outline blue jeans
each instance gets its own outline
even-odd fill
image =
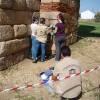
[[[33,57],[35,57],[36,47],[36,42],[35,44],[36,38],[36,37],[31,35],[32,45],[31,49],[32,59],[36,59]]]
[[[41,47],[41,60],[45,60],[45,49],[46,43],[39,42],[38,40],[35,41],[36,45],[36,49],[35,58],[34,58],[36,61],[37,52],[38,54],[39,47]]]

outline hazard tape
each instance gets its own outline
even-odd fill
[[[81,75],[94,71],[100,69],[100,66],[89,70],[88,70],[75,74],[61,78],[56,80],[52,80],[47,82],[43,82],[35,84],[33,84],[25,86],[18,87],[12,88],[1,90],[0,89],[0,93],[11,91],[15,90],[13,91],[18,90],[20,90],[26,88],[36,87],[44,84],[58,81],[62,81],[62,80],[70,78]]]

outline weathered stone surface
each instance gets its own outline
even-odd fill
[[[50,20],[50,25],[56,25],[57,24],[57,20]]]
[[[54,50],[50,51],[52,50],[46,50],[46,54],[52,55],[56,53],[56,51]]]
[[[53,19],[57,19],[57,15],[61,12],[41,12],[40,15],[40,17],[44,17],[44,18],[52,20]]]
[[[26,2],[26,0],[13,0],[13,2],[12,9],[17,10],[25,10]]]
[[[20,52],[13,54],[13,64],[17,64],[22,61],[25,57],[25,54],[23,50],[22,52]]]
[[[40,9],[40,1],[38,0],[26,0],[26,10],[32,11],[36,12],[34,11],[39,11]]]
[[[33,12],[32,17],[33,20],[33,16],[34,17],[40,18],[40,12]]]
[[[9,8],[10,9],[12,5],[12,0],[0,0],[0,8],[7,8],[8,9]]]
[[[14,38],[21,38],[26,36],[27,34],[27,29],[26,25],[22,25],[24,24],[20,25],[14,25]]]
[[[27,36],[30,36],[32,32],[31,30],[31,26],[29,25],[25,26],[27,27]]]
[[[46,0],[48,1],[44,0],[41,0],[41,3],[58,3],[67,4],[68,2],[68,0]]]
[[[49,50],[55,50],[55,44],[51,43],[47,43],[46,45],[46,49]]]
[[[8,68],[13,65],[13,59],[12,55],[8,55],[10,56],[1,57],[0,60],[0,71],[3,70],[7,69]]]
[[[30,45],[30,39],[29,38],[25,38],[23,39],[17,39],[5,42],[0,42],[0,57],[7,55],[9,55],[13,53],[19,52],[29,47]]]
[[[65,4],[69,3],[68,2],[68,0],[53,0],[53,2]]]
[[[27,24],[27,32],[28,30],[27,35],[30,36],[32,32],[31,31],[31,26],[30,26],[32,22],[33,18],[33,17],[37,17],[39,20],[40,16],[40,12],[33,12],[32,14],[31,23],[29,24]]]
[[[31,54],[31,48],[29,48],[24,51],[25,53],[25,57],[28,58],[29,58],[29,57]]]
[[[68,1],[67,4],[67,5],[71,7],[75,7],[78,8],[79,6],[80,0],[66,0]]]
[[[9,25],[0,25],[0,42],[3,41],[5,41],[13,39],[14,32],[13,31],[13,27]]]
[[[31,23],[32,13],[27,11],[18,11],[10,10],[0,9],[0,24],[4,25],[11,24],[30,24]]]
[[[41,0],[41,3],[52,3],[54,1],[52,0]],[[57,1],[58,1],[59,0],[57,0]]]

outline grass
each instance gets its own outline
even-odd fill
[[[100,37],[100,23],[90,22],[79,22],[78,25],[78,35],[88,37]]]

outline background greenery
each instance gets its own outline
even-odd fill
[[[88,37],[100,37],[100,23],[92,22],[79,22],[78,25],[78,35]]]

